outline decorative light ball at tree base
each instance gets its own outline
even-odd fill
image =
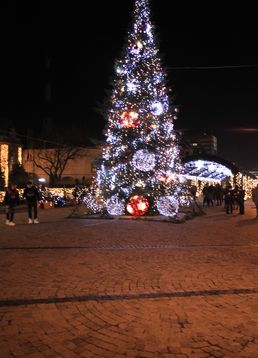
[[[123,215],[124,213],[125,208],[125,204],[124,200],[119,199],[119,197],[115,195],[111,197],[111,198],[106,201],[106,207],[109,214],[112,215],[116,216]]]
[[[178,200],[172,196],[163,196],[159,198],[157,202],[157,209],[158,211],[161,215],[170,217],[175,218],[178,212],[179,206]]]
[[[120,119],[121,124],[126,128],[134,128],[138,126],[139,122],[139,116],[137,112],[133,111],[127,111],[123,113]]]
[[[127,208],[127,211],[133,216],[142,216],[146,214],[149,208],[149,203],[147,199],[141,196],[137,195],[134,196],[130,198],[126,208]]]

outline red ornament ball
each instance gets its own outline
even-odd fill
[[[137,195],[136,195],[132,197],[131,197],[127,205],[127,210],[131,215],[136,216],[140,216],[145,215],[149,208],[149,203],[147,199],[141,196]]]
[[[126,128],[134,128],[138,126],[139,122],[139,116],[137,112],[133,111],[127,111],[123,113],[120,120],[121,124]]]

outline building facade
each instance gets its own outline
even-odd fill
[[[183,131],[179,134],[181,134],[180,139],[180,143],[182,150],[182,156],[184,157],[190,155],[198,155],[202,154],[211,155],[217,155],[218,150],[217,139],[214,135],[210,134],[202,133],[193,133],[183,132]]]
[[[101,156],[102,151],[102,147],[94,147],[88,148],[80,148],[78,156],[74,159],[68,161],[62,174],[62,184],[75,184],[76,181],[82,182],[83,180],[90,181],[96,172],[96,166],[98,158]],[[42,149],[23,149],[23,164],[25,171],[29,173],[30,177],[36,181],[43,182],[47,184],[49,183],[49,178],[47,174],[40,167],[46,166],[46,162],[42,159]],[[55,149],[44,149],[44,156],[53,157]]]

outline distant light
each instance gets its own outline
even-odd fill
[[[40,178],[37,180],[41,183],[43,183],[47,180],[44,178]]]

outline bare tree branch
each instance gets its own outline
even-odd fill
[[[81,148],[69,147],[58,147],[60,148],[48,149],[43,149],[38,152],[37,156],[33,158],[34,164],[50,177],[50,184],[57,184],[61,181],[62,175],[69,161],[75,159],[80,156]]]

